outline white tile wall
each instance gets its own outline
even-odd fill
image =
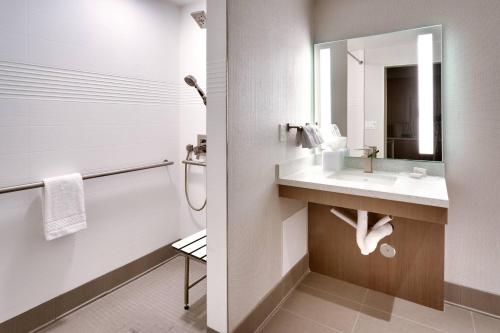
[[[185,88],[181,81],[180,58],[181,14],[187,14],[178,6],[163,0],[136,1],[132,0],[50,0],[41,2],[34,0],[0,0],[0,187],[39,180],[45,177],[75,171],[87,173],[161,161],[166,158],[176,161],[175,166],[85,181],[85,189],[88,229],[71,236],[50,242],[44,240],[41,227],[41,190],[33,190],[1,195],[0,200],[0,312],[0,322],[148,253],[180,237],[180,207],[184,202],[180,163],[182,133],[186,133],[188,125],[195,124],[197,131],[202,131],[204,119],[192,104],[184,116],[189,115],[185,127],[180,126],[179,91]],[[201,64],[204,60],[205,44],[200,44],[195,56]],[[195,187],[205,184],[197,174]]]
[[[180,80],[182,84],[179,90],[179,114],[180,128],[179,139],[179,160],[186,159],[186,144],[196,145],[197,134],[206,134],[206,128],[207,110],[196,90],[184,83],[183,78],[187,75],[195,76],[200,87],[206,92],[206,29],[200,29],[189,13],[206,9],[206,0],[198,0],[182,7],[180,27],[181,31],[180,62]],[[180,235],[184,237],[206,227],[206,209],[199,212],[194,211],[189,208],[184,197],[183,184],[180,188],[181,203],[180,210]],[[197,207],[201,207],[206,197],[206,168],[193,166],[189,170],[189,183],[188,187],[192,203]],[[184,179],[184,167],[182,165],[180,179]]]

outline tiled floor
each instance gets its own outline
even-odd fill
[[[176,333],[194,333],[206,331],[206,284],[205,280],[190,290],[191,307],[189,311],[184,311],[183,294],[184,261],[183,257],[177,257],[160,267],[86,306],[61,319],[41,331],[45,333],[115,333],[161,333],[165,332]],[[205,265],[192,261],[191,268],[191,281],[194,281],[206,273]]]
[[[364,288],[315,273],[310,273],[282,305],[276,314],[262,330],[266,333],[325,333],[342,332],[365,333],[419,333],[424,332],[435,333],[439,332],[454,333],[500,333],[500,320],[445,304],[445,312],[435,310]]]

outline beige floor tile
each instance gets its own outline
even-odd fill
[[[190,290],[191,309],[186,312],[183,307],[183,290],[184,260],[181,256],[171,261],[88,305],[57,321],[43,330],[42,333],[89,333],[124,333],[139,332],[143,333],[184,332],[206,332],[206,281],[202,282]],[[191,281],[206,273],[205,266],[200,263],[192,262],[191,269]]]
[[[440,311],[398,298],[393,297],[376,291],[369,290],[366,296],[365,305],[414,321],[418,322],[431,327],[451,333],[474,333],[472,318],[469,311],[453,306],[445,304],[445,311]]]
[[[321,324],[331,328],[346,332],[350,332],[358,315],[361,305],[336,296],[301,285],[294,291],[283,305],[283,308],[299,315],[313,320]]]
[[[262,332],[265,333],[336,333],[341,332],[326,327],[308,319],[303,318],[289,312],[285,310],[279,310],[265,327]]]
[[[476,329],[476,333],[500,333],[500,319],[498,319],[483,315],[477,313],[473,313],[472,315],[474,319],[475,329]]]
[[[441,333],[443,332],[432,328],[423,326],[419,324],[396,316],[392,316],[384,312],[381,312],[365,306],[362,309],[353,331],[353,333]]]
[[[356,302],[361,303],[366,293],[367,289],[344,281],[333,278],[317,273],[312,272],[301,282],[305,285],[331,293],[338,296],[350,299]]]

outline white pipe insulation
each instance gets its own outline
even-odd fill
[[[373,226],[368,233],[368,211],[357,210],[357,222],[354,221],[335,208],[331,208],[331,212],[339,218],[356,229],[356,242],[363,255],[367,255],[376,250],[379,241],[393,232],[393,226],[389,222],[393,219],[389,215],[382,218]]]

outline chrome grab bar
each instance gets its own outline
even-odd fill
[[[120,174],[144,170],[161,167],[172,165],[175,163],[172,161],[165,160],[165,161],[158,163],[146,165],[135,167],[125,168],[112,171],[103,172],[91,174],[83,175],[82,178],[84,180],[103,177],[107,176]],[[8,193],[37,188],[40,188],[44,186],[43,180],[42,182],[37,182],[6,187],[0,188],[0,194]]]
[[[202,161],[187,160],[183,160],[182,163],[185,164],[190,165],[201,166],[206,167],[206,162]]]

